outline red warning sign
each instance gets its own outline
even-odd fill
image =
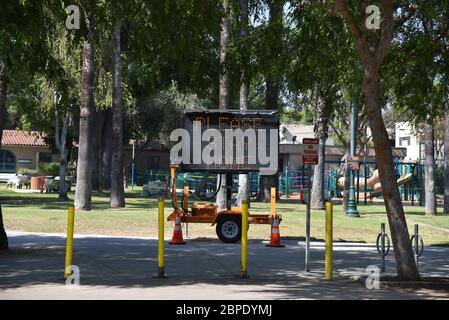
[[[318,153],[319,139],[311,138],[303,138],[304,150],[303,148],[302,160],[303,164],[315,165],[318,164],[318,157],[319,159]]]

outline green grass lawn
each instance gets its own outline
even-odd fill
[[[108,195],[94,194],[93,199],[93,210],[88,212],[77,211],[75,221],[75,232],[81,234],[152,236],[157,236],[157,208],[155,199],[144,198],[138,197],[141,191],[137,189],[133,192],[129,191],[126,195],[126,208],[118,209],[110,209]],[[54,232],[61,233],[66,231],[67,217],[67,209],[70,203],[58,201],[56,194],[40,194],[18,193],[7,189],[1,184],[0,195],[2,201],[4,221],[7,230],[15,230],[35,232]],[[358,206],[361,218],[350,218],[346,217],[340,205],[334,205],[334,237],[336,241],[374,242],[380,229],[380,223],[385,222],[388,226],[385,208],[380,205]],[[429,227],[433,226],[449,230],[449,215],[425,216],[423,207],[405,207],[409,228],[412,233],[414,223],[425,224],[420,226],[420,232],[426,244],[431,245],[449,245],[449,233]],[[281,200],[277,206],[277,211],[283,218],[280,229],[282,238],[302,239],[305,234],[305,205],[301,205],[292,200]],[[324,239],[324,211],[312,211],[311,226],[311,236],[315,239]],[[215,228],[207,224],[189,224],[189,237],[216,237]],[[269,225],[252,225],[249,232],[249,237],[255,239],[268,239],[270,231]],[[250,213],[269,213],[269,204],[263,203],[251,203]],[[165,215],[171,214],[171,201],[165,200]],[[167,236],[171,235],[173,224],[166,222],[165,231]],[[69,197],[73,200],[74,194],[70,193]]]

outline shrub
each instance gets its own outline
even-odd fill
[[[59,176],[59,163],[57,162],[52,162],[50,163],[41,165],[39,169],[40,174],[44,175],[53,176]]]
[[[38,174],[36,170],[34,170],[26,168],[20,168],[17,173],[21,175],[29,176],[29,177],[33,176],[37,176]]]

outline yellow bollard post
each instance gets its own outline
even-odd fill
[[[68,212],[68,223],[67,230],[66,247],[65,264],[64,275],[64,279],[67,279],[71,274],[71,270],[73,251],[73,245],[74,223],[74,207],[69,207]]]
[[[325,280],[332,280],[333,278],[332,262],[333,258],[333,206],[331,202],[327,202],[325,207],[326,211],[325,230]]]
[[[243,200],[242,203],[242,232],[241,243],[242,247],[241,252],[241,277],[244,278],[248,278],[247,269],[247,248],[248,226],[248,204],[247,200]]]
[[[162,197],[159,197],[158,200],[158,274],[157,278],[165,278],[164,261],[164,201]]]

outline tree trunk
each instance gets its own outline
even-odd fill
[[[227,60],[227,53],[229,45],[231,28],[230,23],[230,7],[229,0],[223,0],[223,5],[224,15],[221,22],[220,43],[220,55],[219,60],[220,66],[219,89],[219,109],[229,109],[229,73],[226,66]]]
[[[314,169],[314,174],[312,187],[311,194],[311,208],[320,210],[325,208],[325,163],[325,159],[326,141],[328,137],[329,117],[328,113],[329,105],[326,101],[319,99],[316,112],[317,112],[317,116],[314,129],[316,137],[320,140],[318,153],[319,153],[318,163]]]
[[[57,110],[55,113],[55,143],[57,148],[59,152],[59,173],[60,179],[58,192],[59,194],[59,199],[64,200],[68,200],[67,191],[66,179],[68,162],[67,159],[67,154],[66,145],[68,129],[70,118],[69,114],[65,115],[62,131],[60,133],[59,126],[59,120]]]
[[[236,201],[236,205],[239,207],[243,206],[242,205],[242,201],[246,199],[249,205],[249,197],[248,178],[248,174],[239,174],[239,187]]]
[[[239,186],[236,203],[237,203],[238,208],[242,206],[242,200],[247,200],[249,206],[249,195],[248,178],[249,178],[248,174],[239,174]],[[249,106],[248,97],[248,87],[246,83],[242,82],[241,84],[240,91],[240,109],[243,110],[248,110],[248,104]],[[242,74],[242,78],[244,77]],[[245,1],[247,0],[242,0]]]
[[[3,132],[7,115],[7,84],[8,80],[7,73],[7,66],[5,62],[0,59],[0,151],[1,149],[1,145]],[[0,203],[0,251],[5,251],[9,250],[8,238],[4,227],[1,202]]]
[[[278,110],[279,87],[278,86],[277,81],[267,77],[266,84],[266,98],[265,96],[266,104],[266,110]],[[263,189],[259,194],[261,198],[260,200],[264,202],[271,202],[271,187],[277,184],[275,182],[278,176],[277,174],[269,176],[260,176],[261,182],[262,187],[263,185]]]
[[[226,67],[227,57],[227,53],[229,45],[230,37],[230,7],[229,0],[223,0],[223,7],[224,15],[221,22],[220,43],[220,57],[219,61],[220,65],[219,86],[219,109],[229,109],[229,84],[228,71]],[[217,177],[217,188],[221,188],[220,189],[216,196],[216,203],[219,209],[223,209],[226,208],[226,175],[222,173],[221,178],[221,186],[219,185],[220,177]]]
[[[319,146],[319,154],[318,163],[315,167],[313,179],[313,183],[311,193],[311,208],[318,210],[324,209],[325,205],[324,183],[325,163],[325,145],[327,138],[327,133],[319,137],[320,141]]]
[[[92,180],[92,155],[93,151],[92,144],[93,125],[92,118],[94,114],[93,88],[94,84],[94,51],[93,44],[89,41],[85,39],[83,46],[83,59],[82,82],[81,100],[80,109],[79,138],[78,156],[77,165],[77,176],[75,198],[75,208],[83,210],[91,210]]]
[[[237,195],[237,206],[240,207],[242,206],[242,200],[246,199],[248,202],[248,206],[249,204],[249,195],[248,178],[249,178],[248,174],[239,174],[239,189]],[[243,80],[240,86],[240,110],[248,110],[248,86]],[[244,75],[242,75],[243,79]],[[247,0],[242,0],[245,1]]]
[[[104,116],[105,110],[95,110],[93,118],[94,120],[95,126],[93,126],[92,141],[92,149],[93,147],[92,160],[93,165],[92,172],[92,190],[94,191],[101,192],[101,177],[102,155],[102,129],[104,120]]]
[[[444,121],[445,123],[444,128],[444,212],[445,214],[449,214],[449,115],[447,112]]]
[[[249,178],[248,174],[239,174],[239,186],[236,203],[239,208],[242,204],[242,200],[246,199],[248,202],[248,206],[249,204],[249,195],[248,178]],[[242,82],[241,84],[240,91],[240,109],[243,110],[248,110],[248,88],[247,84]]]
[[[7,86],[8,82],[7,71],[7,66],[5,62],[0,58],[0,148],[2,147],[1,146],[3,131],[5,127],[7,116]]]
[[[60,173],[59,194],[59,199],[65,201],[69,200],[67,193],[67,185],[66,181],[67,173],[68,162],[66,156],[60,153],[60,167],[59,169]]]
[[[105,112],[105,118],[102,135],[102,156],[101,163],[102,161],[101,170],[101,188],[102,192],[110,192],[111,184],[111,169],[112,147],[112,110],[108,108]]]
[[[363,100],[372,135],[386,210],[390,228],[396,263],[397,272],[400,279],[417,280],[419,275],[414,258],[405,216],[400,195],[397,184],[390,141],[384,123],[381,110],[382,104],[380,98],[380,68],[392,42],[394,25],[394,14],[393,2],[384,0],[380,2],[382,14],[381,37],[369,30],[362,24],[358,24],[351,16],[346,0],[334,0],[334,7],[345,23],[354,38],[363,69],[363,81],[362,86]],[[361,5],[363,13],[370,2],[365,0]]]
[[[403,279],[416,280],[419,276],[415,262],[404,212],[396,178],[390,141],[382,118],[380,96],[380,80],[379,67],[364,63],[364,73],[362,91],[370,127],[372,134],[382,189],[388,219],[390,228],[395,257],[398,276]]]
[[[259,175],[259,187],[257,199],[259,201],[266,202],[270,202],[271,198],[271,183],[272,181],[271,176]]]
[[[7,251],[9,250],[9,246],[8,239],[4,226],[3,222],[2,205],[0,201],[0,252],[3,251]]]
[[[111,208],[117,208],[125,206],[123,171],[123,110],[122,99],[121,76],[121,60],[120,37],[120,26],[116,26],[114,32],[114,41],[113,64],[113,97],[112,120],[113,141],[112,146],[111,177],[111,183],[110,204]]]
[[[275,59],[280,56],[282,48],[282,36],[278,30],[282,26],[283,0],[275,0],[269,2],[269,27],[274,34],[275,39],[271,45],[270,49],[270,53]],[[265,108],[267,110],[279,110],[279,79],[280,75],[276,72],[270,71],[264,76],[266,77]],[[270,176],[261,176],[261,181],[260,185],[262,185],[264,189],[259,192],[259,196],[263,202],[269,202],[271,198],[271,188],[272,186],[276,187],[276,198],[278,198],[278,173]]]
[[[242,69],[240,77],[240,89],[239,98],[240,110],[249,110],[249,101],[248,96],[249,86],[249,82],[246,71],[246,67],[248,62],[248,57],[242,55]],[[238,207],[242,207],[242,200],[247,200],[249,206],[249,197],[248,178],[248,174],[239,174],[239,186],[236,203]],[[243,38],[247,36],[248,22],[248,0],[240,0],[240,36]]]
[[[424,125],[424,133],[425,169],[425,211],[427,215],[436,215],[437,211],[437,203],[435,189],[435,173],[436,169],[434,152],[435,148],[434,143],[434,129],[433,125],[432,120],[429,119]]]

